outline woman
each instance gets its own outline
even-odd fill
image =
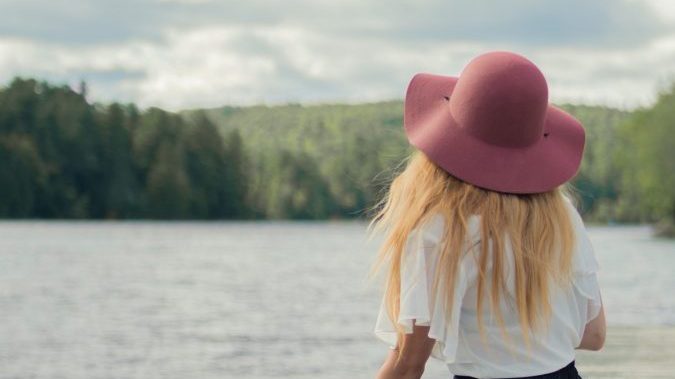
[[[483,54],[473,59],[458,77],[418,74],[409,83],[405,101],[404,125],[408,141],[416,148],[405,169],[393,181],[369,227],[387,234],[373,269],[384,269],[387,281],[374,333],[392,348],[376,378],[420,378],[430,355],[444,361],[455,378],[580,378],[574,365],[575,349],[600,350],[605,339],[605,320],[597,278],[598,265],[582,220],[573,203],[567,182],[578,172],[585,144],[585,130],[575,118],[548,103],[548,87],[542,74],[534,64],[521,55],[503,51]]]

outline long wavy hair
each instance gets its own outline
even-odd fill
[[[418,149],[404,159],[405,169],[395,176],[384,195],[370,210],[374,216],[367,226],[371,236],[378,232],[384,232],[385,237],[369,274],[372,277],[384,268],[386,281],[384,292],[387,314],[397,329],[399,354],[403,349],[403,328],[398,323],[401,279],[400,272],[404,247],[411,232],[434,214],[443,214],[445,229],[439,247],[439,255],[430,299],[436,299],[436,291],[442,290],[446,314],[451,314],[456,274],[464,254],[474,248],[478,270],[477,289],[477,318],[481,339],[485,340],[482,316],[484,298],[489,301],[489,306],[501,327],[503,335],[508,338],[499,305],[507,290],[505,279],[505,235],[512,247],[515,272],[515,296],[511,298],[515,303],[521,330],[526,344],[530,346],[529,333],[546,327],[550,314],[549,289],[553,281],[569,286],[575,237],[564,196],[576,203],[571,185],[565,184],[545,193],[531,194],[509,194],[483,189],[460,180],[439,167]],[[473,214],[480,215],[480,242],[467,247],[467,220]],[[484,241],[492,240],[492,249]]]

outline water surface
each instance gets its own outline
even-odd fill
[[[367,241],[364,222],[225,222],[221,223],[85,222],[1,222],[0,235],[0,378],[90,379],[107,378],[319,378],[372,378],[386,353],[386,347],[371,334],[380,298],[376,284],[365,280],[379,240]],[[581,371],[592,378],[628,378],[632,369],[652,370],[639,377],[672,378],[675,337],[675,242],[652,239],[646,226],[589,227],[602,269],[600,278],[610,330],[606,349],[600,353],[584,353],[579,356]],[[440,362],[430,361],[424,378],[448,378],[448,371]]]

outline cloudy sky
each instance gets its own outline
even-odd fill
[[[401,98],[410,77],[417,72],[457,75],[472,56],[491,50],[510,50],[526,55],[538,65],[547,77],[553,102],[572,101],[631,108],[652,103],[658,90],[675,79],[675,1],[669,0],[464,0],[374,0],[244,0],[240,1],[196,0],[0,0],[0,84],[5,85],[16,75],[75,85],[81,80],[87,80],[91,101],[133,101],[144,107],[159,106],[173,110],[234,104],[301,102],[354,102]]]

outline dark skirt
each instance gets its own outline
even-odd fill
[[[557,371],[545,374],[533,376],[514,378],[509,379],[581,379],[576,369],[574,360],[566,366]],[[477,379],[469,376],[454,375],[454,379]]]

